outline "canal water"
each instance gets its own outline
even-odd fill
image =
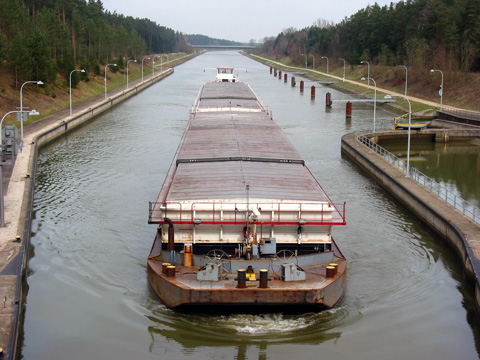
[[[445,143],[438,143],[430,141],[420,141],[418,140],[411,143],[410,159],[411,165],[426,175],[432,178],[445,187],[448,191],[456,194],[473,206],[480,207],[480,146],[472,141],[452,141]],[[405,160],[407,156],[407,142],[405,138],[403,141],[390,141],[380,145],[384,148]]]
[[[346,120],[344,103],[337,103],[330,109],[325,109],[325,93],[330,90],[333,99],[348,99],[348,95],[317,85],[317,98],[311,101],[308,81],[305,94],[269,74],[267,67],[234,52],[210,52],[175,68],[174,74],[109,112],[90,124],[43,149],[40,153],[31,243],[33,248],[28,263],[26,308],[22,354],[24,359],[299,359],[478,359],[479,330],[472,297],[473,287],[465,281],[461,265],[452,250],[349,161],[341,157],[340,142],[343,133],[372,129],[372,106],[354,105],[352,118]],[[250,84],[259,97],[273,112],[273,116],[334,202],[346,202],[347,226],[334,228],[334,237],[349,263],[345,296],[335,309],[319,312],[243,314],[187,313],[170,310],[160,303],[147,284],[146,262],[156,229],[147,223],[148,200],[155,200],[187,123],[189,112],[202,82],[215,78],[215,66],[233,66],[239,69],[239,77]],[[391,128],[392,114],[380,108],[377,112],[377,128]]]

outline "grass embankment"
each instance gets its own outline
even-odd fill
[[[59,73],[54,84],[44,84],[47,86],[38,86],[35,84],[27,84],[22,88],[23,108],[34,109],[41,114],[37,116],[29,116],[28,121],[24,123],[26,125],[41,118],[64,109],[68,109],[70,105],[70,96],[69,79]],[[10,111],[18,110],[20,105],[20,87],[22,83],[17,84],[16,89],[14,75],[7,71],[6,64],[0,70],[0,118]],[[104,82],[104,74],[97,75],[89,72],[89,82],[81,81],[72,90],[72,104],[74,105],[101,94],[105,93]],[[110,65],[107,70],[107,92],[121,86],[126,85],[127,80],[126,73],[126,67],[114,73]],[[137,63],[129,62],[129,84],[142,77],[142,64],[140,59]],[[169,54],[169,65],[163,60],[163,68],[171,67],[185,61],[191,57],[183,58],[186,54],[182,53]],[[144,78],[153,72],[151,60],[145,60],[143,66],[143,72]],[[18,126],[16,119],[16,114],[10,114],[3,122],[2,127],[6,124],[14,124]],[[157,56],[155,73],[160,71],[160,60]],[[104,71],[105,67],[100,65],[100,69]]]
[[[444,84],[443,105],[470,110],[480,111],[480,103],[478,99],[480,95],[480,73],[465,73],[444,71]],[[428,70],[422,71],[415,67],[408,67],[408,82],[407,95],[434,102],[440,104],[440,96],[438,92],[441,82],[441,74],[437,72],[432,73]],[[383,98],[386,94],[378,90],[380,88],[395,92],[401,95],[405,94],[405,69],[400,67],[383,66],[370,64],[370,77],[376,80],[377,87],[377,99]],[[367,93],[373,97],[374,88],[371,81],[369,91],[363,86],[340,81],[330,86],[341,91],[359,94]],[[352,66],[347,63],[345,70],[345,79],[360,82],[362,77],[367,77],[368,70],[367,65],[360,65]],[[329,74],[343,78],[343,62],[329,59]],[[260,55],[263,57],[290,66],[302,68],[302,66],[295,64],[287,57],[277,58]],[[419,102],[411,101],[413,113],[426,111],[432,107]],[[326,73],[326,59],[316,59],[315,70]],[[307,77],[327,81],[330,77],[308,71]],[[405,111],[408,111],[408,102],[399,98],[395,103]],[[310,56],[309,61],[309,68],[312,60]],[[310,69],[301,69],[306,71]]]

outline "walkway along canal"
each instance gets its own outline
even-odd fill
[[[301,355],[305,358],[327,358],[360,359],[383,358],[478,359],[478,325],[471,285],[464,280],[462,267],[456,255],[420,222],[340,154],[341,137],[347,132],[371,129],[372,107],[357,108],[351,120],[345,120],[344,109],[325,110],[323,98],[329,89],[317,86],[317,102],[268,74],[268,68],[232,52],[206,53],[174,69],[175,73],[61,140],[45,146],[39,154],[31,241],[32,249],[28,267],[28,285],[22,353],[23,359],[82,358],[123,359],[193,358],[284,359]],[[210,81],[215,75],[202,70],[221,65],[249,69],[239,77],[249,82],[262,102],[269,105],[274,119],[305,160],[309,168],[333,200],[347,200],[347,226],[335,232],[335,239],[349,261],[346,292],[337,309],[317,313],[225,314],[199,313],[181,313],[166,309],[148,288],[146,277],[146,260],[156,229],[147,223],[148,201],[156,198],[186,125],[190,108],[194,101],[201,81]],[[379,129],[391,128],[392,114],[378,107],[377,124]],[[335,92],[335,98],[347,99],[348,95]]]

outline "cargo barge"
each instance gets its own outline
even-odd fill
[[[345,224],[345,203],[334,204],[311,173],[300,156],[274,121],[270,112],[259,100],[248,84],[238,81],[233,68],[218,68],[216,81],[203,84],[191,112],[189,121],[157,199],[149,204],[149,224],[157,224],[157,231],[147,263],[149,285],[168,308],[186,307],[194,305],[225,306],[253,305],[266,306],[286,306],[311,305],[317,308],[328,308],[336,305],[344,293],[347,269],[347,262],[332,237],[332,226]]]

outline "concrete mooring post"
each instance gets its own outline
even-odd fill
[[[351,118],[352,112],[352,103],[348,101],[346,104],[346,116],[347,118]]]
[[[331,107],[332,105],[331,94],[332,93],[328,92],[326,94],[326,107]]]

